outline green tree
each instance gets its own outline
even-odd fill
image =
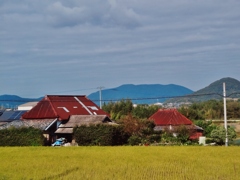
[[[180,112],[188,118],[192,120],[197,120],[216,119],[223,119],[223,114],[224,116],[223,109],[223,101],[221,100],[209,100],[209,101],[193,103],[192,105],[188,106],[183,106],[179,108],[179,112]],[[227,101],[227,110],[228,118],[232,119],[235,118],[240,118],[240,102],[238,101]]]
[[[240,103],[235,101],[227,101],[227,115],[229,119],[233,119],[238,118],[240,117]]]
[[[141,119],[147,119],[159,109],[159,106],[154,105],[140,104],[141,105],[137,105],[137,107],[133,108],[132,112],[133,116]]]
[[[178,109],[179,112],[188,118],[192,120],[201,120],[205,119],[204,115],[202,111],[203,111],[202,106],[202,104],[196,103],[192,104],[191,106],[187,107],[182,107]]]
[[[224,127],[223,126],[219,126],[211,132],[211,136],[216,143],[220,145],[223,145],[225,141],[226,135],[226,131]],[[236,133],[233,127],[228,126],[227,130],[228,140],[230,144],[236,137]]]
[[[141,119],[147,119],[159,109],[159,106],[154,105],[140,104],[135,107],[133,107],[133,103],[129,100],[124,100],[123,98],[123,100],[116,102],[109,102],[108,104],[104,103],[102,109],[109,114],[110,114],[111,118],[118,121],[121,118],[130,114],[135,117]]]
[[[130,145],[137,145],[141,143],[144,144],[149,144],[155,142],[159,142],[160,140],[160,135],[159,133],[154,131],[155,124],[152,121],[139,119],[135,117],[133,117],[130,113],[129,115],[121,118],[119,122],[120,123],[122,124],[124,128],[124,132],[130,136],[129,140],[128,141]]]
[[[112,119],[118,120],[123,116],[125,116],[132,112],[133,106],[132,102],[130,101],[132,100],[125,100],[123,99],[117,102],[110,102],[107,104],[104,103],[102,108],[105,112],[109,113]]]
[[[186,143],[188,141],[191,134],[191,130],[186,127],[187,126],[182,125],[180,126],[176,129],[176,133],[177,135],[176,137],[178,142],[182,143]]]

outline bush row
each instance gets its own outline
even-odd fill
[[[10,127],[12,128],[0,130],[0,146],[40,146],[44,145],[44,138],[42,130],[36,129],[32,127],[26,127],[18,128]]]
[[[126,144],[129,137],[129,135],[123,131],[123,126],[119,125],[110,125],[98,124],[96,125],[88,125],[90,126],[82,125],[84,126],[75,127],[73,131],[74,137],[74,138],[79,145],[87,146],[96,145],[108,146],[121,145]]]

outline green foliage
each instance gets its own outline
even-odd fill
[[[159,106],[151,105],[147,105],[141,104],[143,105],[137,105],[137,107],[133,108],[132,113],[133,116],[141,119],[146,119],[148,118],[153,114],[159,109]]]
[[[0,130],[0,146],[40,146],[44,145],[44,139],[42,131],[38,129],[36,129],[32,127],[27,128],[27,127],[18,128],[10,127],[12,128]]]
[[[121,119],[120,119],[119,123],[121,123],[124,129],[124,132],[130,136],[130,138],[127,142],[131,145],[145,144],[149,144],[155,142],[159,142],[160,138],[160,137],[159,133],[155,132],[154,129],[155,125],[152,121],[146,120],[142,120],[132,116],[133,115],[130,115],[126,116]]]
[[[223,126],[219,126],[211,132],[211,136],[216,143],[220,145],[223,145],[225,142],[226,135],[226,131],[224,127]],[[228,142],[231,143],[236,137],[236,133],[234,129],[235,128],[229,127],[227,128]]]
[[[178,142],[183,143],[183,144],[187,142],[189,139],[191,132],[191,130],[187,129],[186,126],[182,125],[180,126],[176,129],[177,138],[176,136]]]
[[[133,136],[129,137],[128,142],[128,144],[134,146],[134,145],[138,145],[142,143],[142,140],[140,136],[136,135],[131,135]]]
[[[227,113],[228,119],[232,119],[239,118],[240,116],[240,102],[234,101],[227,101]]]
[[[176,127],[174,131],[167,129],[164,130],[161,135],[161,143],[168,144],[187,144],[185,143],[189,144],[190,142],[189,138],[192,132],[191,130],[186,127],[187,126],[181,125],[183,126]]]
[[[173,136],[173,133],[167,130],[163,131],[163,133],[161,135],[161,142],[164,143],[168,143],[166,144],[171,143],[176,143],[177,141],[176,137]]]
[[[190,106],[188,107],[182,107],[178,109],[179,112],[188,118],[192,120],[205,119],[201,110],[202,108],[201,109],[201,104],[195,103]]]
[[[178,109],[179,112],[188,118],[192,120],[197,120],[216,119],[223,119],[224,112],[223,111],[223,101],[221,100],[209,100],[209,101],[194,103],[191,105],[187,107],[185,107],[183,106]],[[228,119],[236,119],[240,118],[240,102],[238,101],[227,101],[227,113]]]
[[[118,102],[110,102],[107,104],[104,103],[103,107],[102,108],[105,112],[109,113],[112,119],[117,120],[118,120],[130,114],[135,117],[141,119],[147,119],[159,109],[159,106],[143,104],[137,105],[137,107],[133,107],[133,105],[131,101],[129,100],[122,100]]]
[[[125,134],[122,126],[116,126],[100,124],[96,124],[98,125],[93,125],[87,126],[85,125],[77,127],[74,128],[74,137],[77,143],[80,145],[86,146],[95,145],[109,146],[116,145],[122,145],[126,143],[129,136],[127,136],[126,132]]]
[[[103,107],[102,108],[105,112],[109,113],[112,119],[118,120],[119,119],[123,116],[127,115],[131,112],[133,108],[133,104],[132,104],[131,100],[122,100],[118,102],[113,103],[115,102],[110,102],[107,104],[104,103]]]

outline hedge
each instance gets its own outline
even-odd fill
[[[124,127],[119,125],[117,126],[100,124],[96,124],[98,125],[90,125],[88,126],[84,125],[77,127],[74,128],[74,135],[75,141],[79,144],[77,145],[87,146],[96,145],[107,146],[122,145],[127,143],[127,140],[129,136],[124,132],[123,128]]]
[[[40,146],[44,145],[44,137],[42,131],[38,129],[32,128],[34,127],[25,127],[19,128],[11,127],[11,128],[0,130],[0,146]]]

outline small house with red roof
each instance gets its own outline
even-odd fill
[[[53,142],[57,137],[66,137],[70,142],[72,139],[72,134],[57,131],[60,125],[66,124],[69,120],[71,116],[82,115],[95,116],[99,116],[99,118],[103,118],[102,122],[105,122],[106,116],[110,116],[108,114],[98,107],[95,103],[90,100],[85,96],[75,95],[46,95],[43,99],[36,104],[31,110],[22,115],[21,121],[25,124],[31,124],[34,128],[34,124],[46,124],[42,128],[45,133],[45,137],[48,139],[49,143]],[[76,122],[75,124],[71,122],[72,128],[80,122]],[[108,117],[108,121],[112,121],[109,119]]]
[[[193,122],[179,112],[175,109],[160,109],[150,117],[148,119],[154,121],[156,131],[161,131],[168,130],[173,132],[174,133],[177,129],[178,127],[183,126],[184,126],[191,131],[190,139],[198,139],[203,133],[203,129],[193,124]]]

